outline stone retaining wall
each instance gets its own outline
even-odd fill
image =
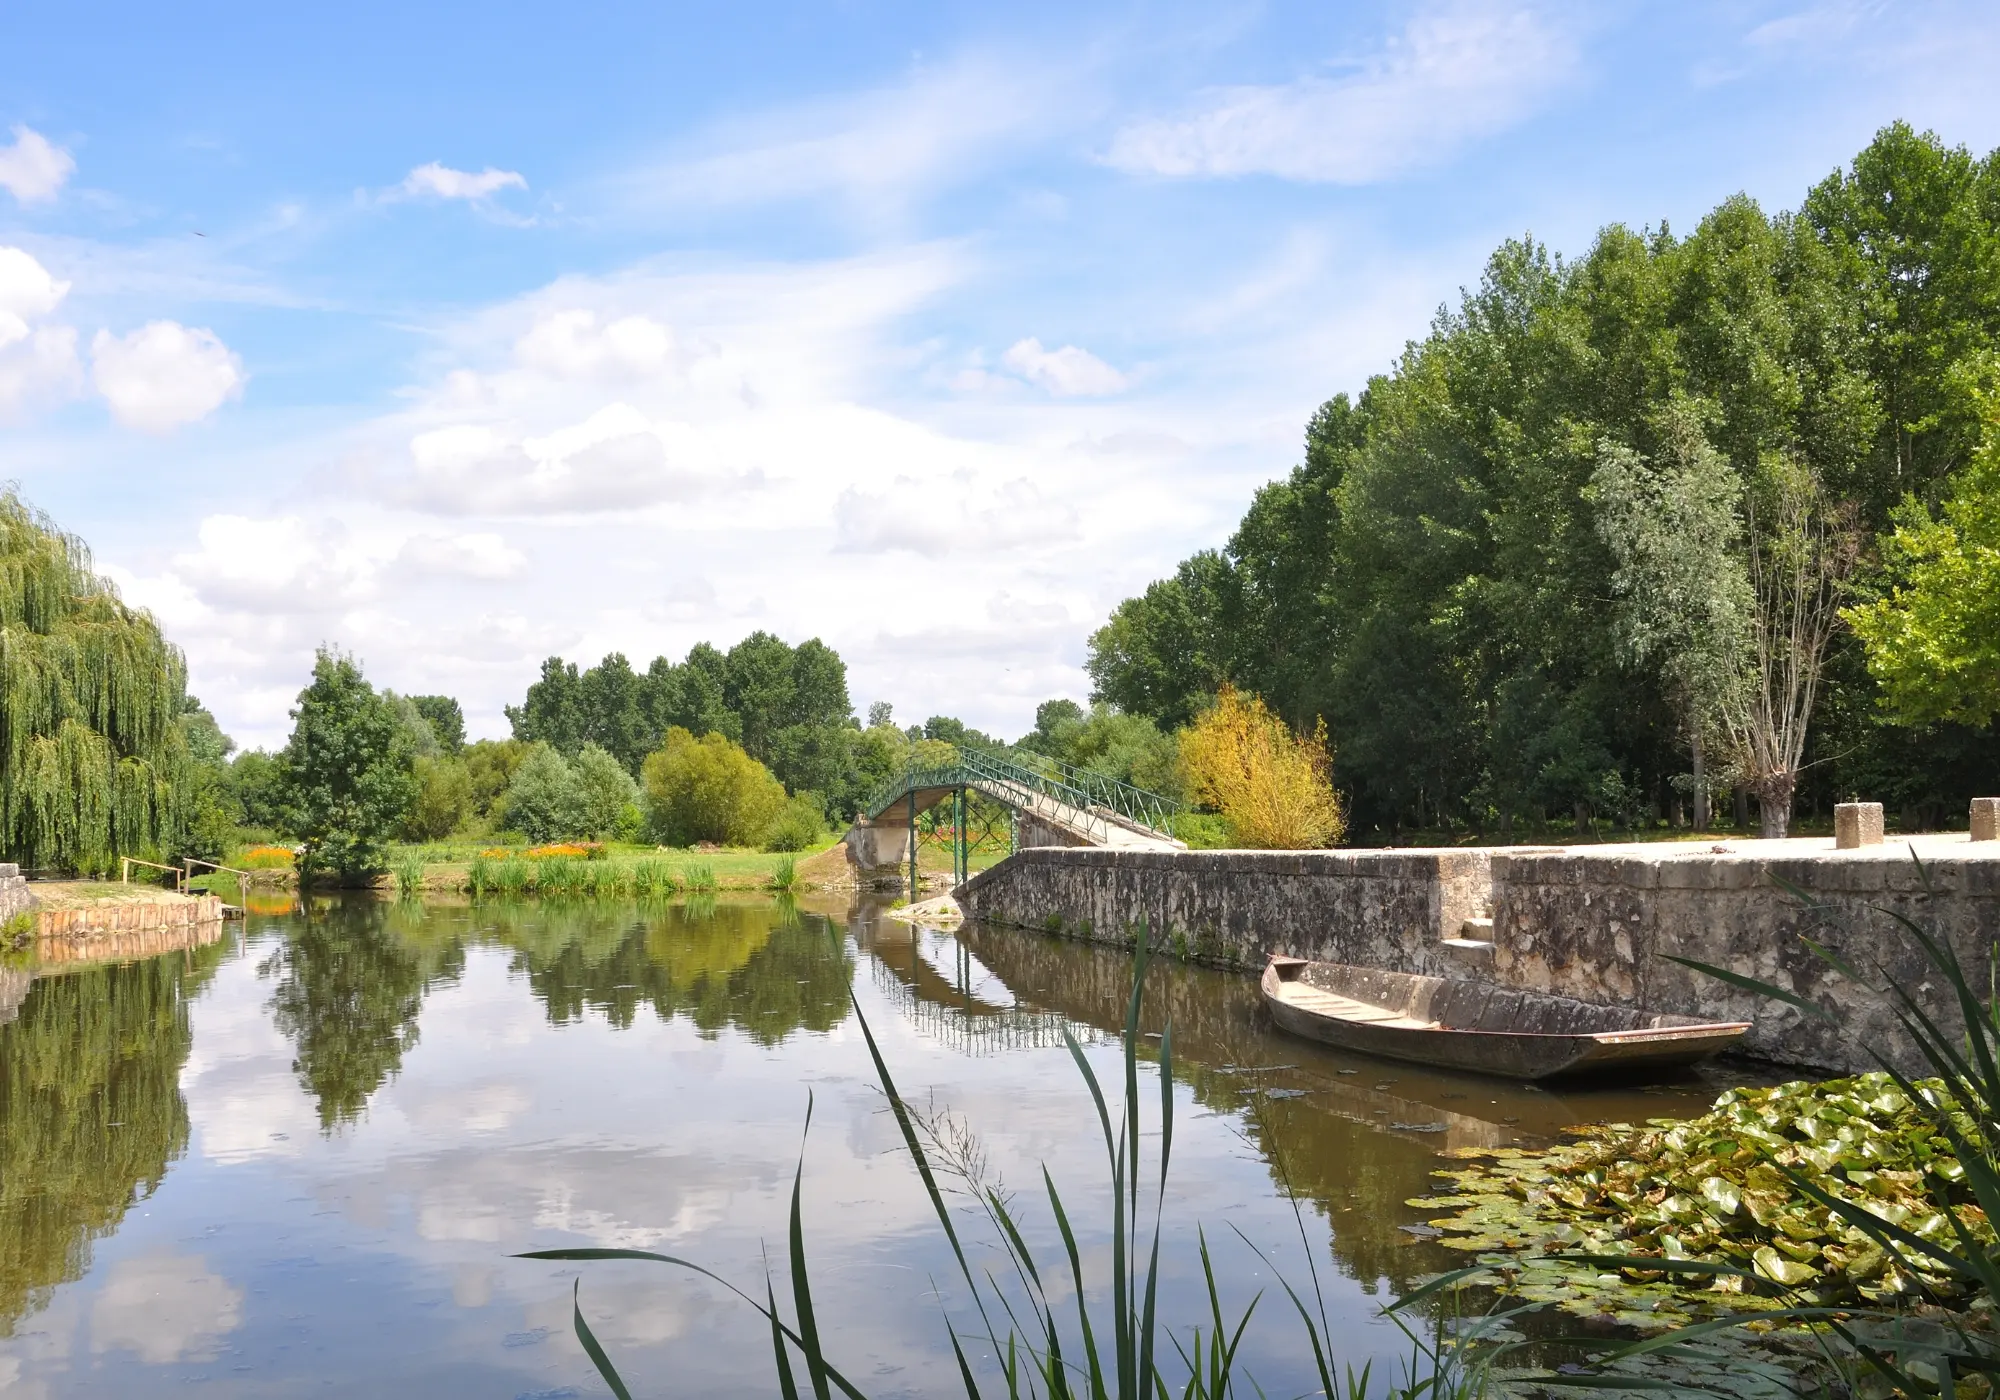
[[[1920,838],[1923,874],[1904,845],[1835,851],[1827,841],[1741,842],[1719,850],[1688,844],[1550,850],[1515,848],[1287,853],[1027,850],[968,881],[957,896],[968,917],[1123,945],[1142,918],[1182,957],[1253,971],[1273,952],[1432,975],[1469,976],[1604,1004],[1754,1024],[1745,1048],[1781,1062],[1847,1071],[1875,1068],[1871,1047],[1895,1053],[1902,1067],[1916,1069],[1882,1000],[1836,974],[1803,941],[1810,937],[1858,969],[1883,969],[1912,987],[1930,1012],[1949,1020],[1953,1006],[1925,970],[1918,946],[1891,915],[1901,914],[1950,942],[1977,986],[1986,986],[2000,929],[2000,845],[1957,838]],[[1831,1024],[1672,963],[1663,954],[1689,958],[1778,985],[1814,1001],[1836,1017]],[[1493,947],[1487,961],[1468,963],[1442,943],[1491,910]]]
[[[1745,1049],[1786,1062],[1854,1071],[1877,1068],[1869,1047],[1900,1051],[1905,1039],[1883,1000],[1838,974],[1806,944],[1810,938],[1871,979],[1878,970],[1919,992],[1934,1015],[1953,1016],[1915,940],[1894,916],[1900,915],[1949,943],[1978,987],[1987,987],[1992,949],[2000,932],[2000,849],[1933,848],[1920,870],[1907,847],[1888,846],[1769,859],[1737,852],[1650,859],[1576,853],[1495,856],[1494,978],[1509,985],[1560,992],[1580,999],[1718,1019],[1753,1021]],[[1746,975],[1805,996],[1837,1017],[1832,1024],[1688,969],[1661,955],[1678,956]],[[1901,1055],[1903,1068],[1920,1067]]]
[[[222,899],[214,894],[145,901],[108,900],[40,911],[37,933],[39,956],[44,962],[131,956],[150,956],[155,949],[147,949],[147,939],[162,940],[162,948],[185,946],[188,934],[210,926],[219,932],[224,916]],[[114,951],[130,943],[131,952]]]
[[[1483,850],[1258,852],[1162,852],[1050,847],[1026,849],[969,880],[956,894],[968,917],[1123,945],[1142,919],[1189,960],[1247,970],[1260,969],[1271,952],[1415,972],[1444,973],[1453,964],[1441,940],[1456,936],[1466,920],[1484,914],[1490,886],[1490,853]]]

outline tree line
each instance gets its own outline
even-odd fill
[[[1301,465],[1259,491],[1225,546],[1199,552],[1117,608],[1088,644],[1095,698],[1170,730],[1190,722],[1226,684],[1261,696],[1302,734],[1325,723],[1353,828],[1512,831],[1516,824],[1701,822],[1709,797],[1759,807],[1766,832],[1783,833],[1794,809],[1865,797],[1933,824],[2000,782],[2000,575],[2000,448],[1994,435],[2000,364],[2000,154],[1980,158],[1899,123],[1808,192],[1797,211],[1769,215],[1745,195],[1725,200],[1689,232],[1611,225],[1573,262],[1528,237],[1499,247],[1479,283],[1357,396],[1335,395],[1310,418]]]

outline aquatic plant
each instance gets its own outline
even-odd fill
[[[577,893],[581,885],[582,862],[573,856],[555,856],[534,861],[535,887],[540,895],[564,895]]]
[[[510,854],[495,866],[495,885],[497,890],[504,894],[518,896],[526,893],[530,887],[534,868],[528,862]]]
[[[770,880],[772,888],[781,893],[791,893],[797,885],[797,863],[794,856],[786,854],[777,862]]]
[[[236,864],[245,870],[292,869],[295,863],[295,852],[289,847],[270,845],[248,847],[236,860]]]
[[[718,888],[718,880],[713,866],[705,862],[689,862],[682,867],[680,884],[683,888],[692,893],[714,893]]]
[[[496,886],[494,863],[486,853],[482,852],[475,855],[469,865],[467,883],[469,891],[476,896],[491,892]]]
[[[425,862],[421,852],[405,852],[397,857],[393,866],[393,872],[400,895],[406,898],[419,894],[423,889],[425,873]]]
[[[630,865],[628,872],[632,893],[641,897],[673,893],[677,887],[672,871],[666,861],[648,858],[637,861]]]
[[[578,842],[561,842],[534,846],[523,852],[527,858],[536,859],[555,857],[569,857],[584,858],[589,856],[592,849],[591,845]]]
[[[1587,1128],[1582,1141],[1543,1152],[1470,1150],[1456,1155],[1481,1159],[1476,1165],[1437,1173],[1456,1184],[1453,1194],[1411,1202],[1456,1213],[1432,1221],[1454,1248],[1488,1251],[1487,1262],[1528,1267],[1511,1290],[1588,1316],[1611,1310],[1623,1321],[1654,1329],[1684,1319],[1691,1305],[1670,1274],[1636,1265],[1608,1275],[1596,1257],[1613,1253],[1727,1266],[1731,1271],[1702,1278],[1708,1304],[1727,1306],[1857,1305],[1921,1296],[1947,1302],[1968,1300],[1977,1285],[1929,1256],[1900,1260],[1795,1183],[1809,1178],[1823,1195],[1931,1238],[1950,1238],[1946,1211],[1956,1209],[1972,1237],[1990,1251],[1995,1232],[1976,1202],[1964,1167],[1929,1115],[1944,1091],[1939,1080],[1916,1085],[1924,1100],[1912,1100],[1887,1072],[1849,1079],[1730,1090],[1702,1118]]]

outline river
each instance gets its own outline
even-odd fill
[[[1062,1190],[1092,1289],[1108,1280],[1110,1228],[1103,1137],[1062,1033],[1071,1032],[1115,1099],[1130,956],[1017,931],[916,931],[872,907],[722,898],[656,905],[268,900],[218,941],[114,966],[50,968],[0,1003],[0,1385],[9,1399],[171,1393],[183,1383],[223,1396],[559,1397],[606,1394],[571,1330],[571,1292],[639,1395],[762,1396],[777,1394],[765,1323],[716,1285],[667,1265],[522,1261],[521,1251],[594,1245],[654,1249],[691,1259],[760,1294],[767,1267],[785,1289],[788,1209],[802,1150],[805,1249],[829,1357],[872,1397],[961,1393],[943,1317],[968,1323],[963,1286],[880,1093],[853,1006],[866,1018],[901,1089],[1015,1206],[1038,1255],[1060,1258],[1039,1175],[1045,1164]],[[1265,1290],[1243,1352],[1266,1394],[1310,1391],[1307,1344],[1273,1271],[1305,1289],[1317,1268],[1339,1359],[1395,1369],[1408,1347],[1380,1305],[1453,1259],[1409,1227],[1441,1148],[1542,1142],[1574,1122],[1693,1114],[1737,1076],[1728,1069],[1653,1089],[1552,1093],[1341,1056],[1271,1030],[1246,978],[1156,963],[1148,990],[1147,1030],[1173,1020],[1175,1126],[1162,1258],[1161,1315],[1183,1332],[1206,1317],[1195,1231],[1204,1227],[1229,1309]],[[1003,1259],[961,1195],[956,1216],[982,1269]],[[1148,1164],[1159,1151],[1157,1066],[1142,1069]]]

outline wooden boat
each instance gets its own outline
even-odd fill
[[[1273,955],[1263,975],[1260,990],[1274,1020],[1287,1031],[1337,1047],[1415,1063],[1526,1080],[1575,1075],[1655,1071],[1688,1065],[1733,1045],[1749,1028],[1749,1022],[1712,1023],[1501,987],[1479,981],[1401,973]]]

